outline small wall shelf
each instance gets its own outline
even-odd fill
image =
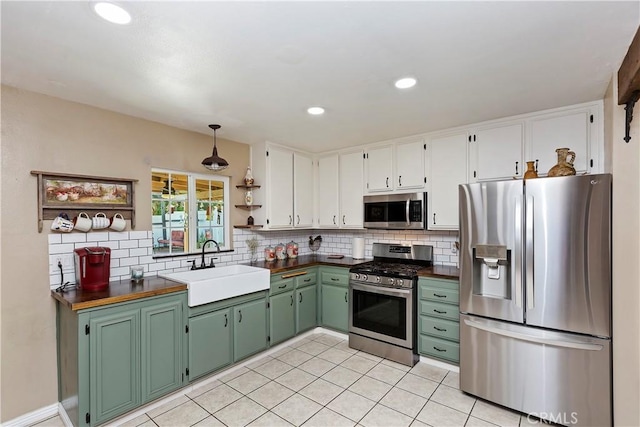
[[[260,208],[263,206],[261,205],[235,205],[236,208],[246,209],[247,210],[251,210],[255,208]]]
[[[235,208],[246,210],[250,212],[254,209],[262,208],[262,205],[257,205],[255,204],[249,205],[235,204]],[[243,184],[239,184],[241,185],[236,185],[236,188],[244,190],[245,192],[249,192],[254,189],[258,189],[262,186],[253,184],[249,185]],[[263,225],[250,225],[234,225],[234,228],[241,229],[258,229],[263,228]]]
[[[258,229],[263,228],[263,225],[235,225],[232,227],[239,229]]]
[[[262,187],[259,185],[236,185],[236,188],[249,189],[258,189]]]

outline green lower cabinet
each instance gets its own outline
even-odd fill
[[[234,320],[234,361],[238,361],[263,350],[267,348],[267,311],[265,298],[235,306],[233,310]]]
[[[431,357],[442,359],[448,362],[459,363],[459,294],[458,290],[459,282],[452,280],[420,277],[418,283],[418,334],[418,353]]]
[[[141,403],[140,398],[139,376],[140,370],[140,309],[134,308],[112,314],[104,314],[91,319],[88,324],[90,333],[89,346],[89,379],[90,411],[87,423],[98,424],[135,408]]]
[[[296,333],[299,333],[308,330],[317,326],[317,290],[315,286],[308,286],[308,287],[297,289],[295,293],[296,295]]]
[[[231,308],[224,309],[203,314],[190,318],[188,323],[189,325],[189,379],[190,381],[208,373],[212,372],[232,363],[232,312]]]
[[[175,300],[141,309],[142,334],[141,347],[142,393],[142,402],[148,402],[181,387],[183,383],[183,365],[182,361],[183,343],[183,305],[181,300]]]
[[[292,290],[291,292],[281,293],[270,297],[270,309],[269,313],[270,327],[270,343],[273,345],[288,339],[295,335],[294,310],[294,294]]]
[[[322,326],[328,327],[343,332],[348,332],[348,287],[328,285],[323,284],[321,287],[321,294]]]

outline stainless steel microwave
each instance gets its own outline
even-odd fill
[[[364,228],[387,229],[426,229],[427,224],[426,219],[426,193],[408,193],[406,194],[380,195],[378,196],[364,196]]]

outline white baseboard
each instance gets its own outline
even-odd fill
[[[420,362],[422,362],[430,365],[449,370],[454,372],[459,373],[459,366],[454,365],[427,357],[423,356],[420,356]]]
[[[58,407],[58,403],[53,403],[53,404],[46,406],[13,419],[6,422],[1,425],[4,427],[23,427],[27,425],[35,424],[57,415],[59,412]]]

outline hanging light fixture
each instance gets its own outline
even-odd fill
[[[176,191],[172,184],[169,188],[169,180],[166,180],[165,183],[164,187],[162,188],[162,192],[161,197],[164,198],[169,198],[172,196],[176,195]]]
[[[220,128],[221,126],[217,124],[212,124],[208,126],[213,129],[214,135],[214,144],[212,156],[204,159],[202,163],[207,169],[215,171],[220,171],[227,168],[229,165],[227,161],[222,158],[218,156],[216,142],[216,130]]]

